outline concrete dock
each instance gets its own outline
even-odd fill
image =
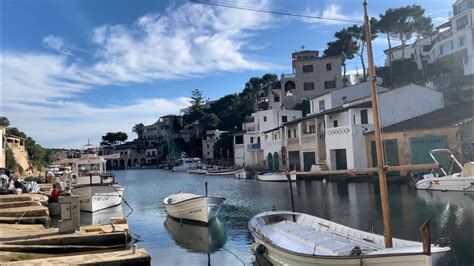
[[[17,195],[0,195],[0,261],[2,265],[37,265],[70,264],[79,265],[83,264],[92,265],[117,265],[130,264],[149,265],[152,259],[145,250],[132,248],[132,237],[128,227],[128,222],[126,218],[111,218],[109,224],[101,225],[82,226],[79,231],[72,228],[72,232],[65,233],[57,228],[48,228],[50,219],[47,204],[47,197],[33,194],[21,194]]]

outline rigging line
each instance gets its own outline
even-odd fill
[[[202,4],[216,6],[236,9],[256,12],[273,14],[297,17],[307,18],[311,19],[328,20],[333,21],[348,22],[361,24],[364,22],[360,20],[356,20],[340,18],[322,16],[318,16],[299,14],[286,12],[282,11],[270,10],[260,9],[249,7],[240,6],[227,4],[224,4],[208,2],[193,0],[189,1],[193,3]]]

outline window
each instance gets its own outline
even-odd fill
[[[469,23],[468,20],[468,16],[466,15],[460,18],[456,21],[457,26],[457,30],[461,30],[467,27]]]
[[[285,123],[289,120],[288,119],[287,116],[282,116],[282,122]]]
[[[260,137],[257,137],[257,143],[261,143],[261,141]]]
[[[250,143],[253,144],[254,142],[254,137],[250,137]]]
[[[331,71],[332,70],[332,66],[331,63],[327,63],[326,65],[326,69],[327,71]]]
[[[465,45],[466,39],[466,35],[464,35],[460,37],[458,41],[459,41],[459,47],[464,47]]]
[[[309,128],[309,132],[311,133],[315,133],[315,125],[310,125]]]
[[[452,50],[453,50],[454,46],[453,48],[453,42],[451,41],[448,42],[443,44],[441,46],[440,44],[439,50],[439,54],[442,55],[447,53]]]
[[[293,134],[296,139],[296,129],[294,129],[293,132],[295,134]]]
[[[303,73],[306,73],[313,72],[313,65],[303,65]]]
[[[209,144],[207,144],[207,148],[209,148]]]
[[[291,138],[291,131],[292,130],[288,129],[288,136],[286,137]]]
[[[236,136],[235,139],[235,144],[243,144],[244,143],[243,138],[243,136]]]
[[[361,124],[368,124],[368,113],[367,109],[362,109],[364,110],[360,110],[361,122]]]
[[[335,120],[333,122],[333,127],[338,127],[338,122],[339,121]]]
[[[209,151],[208,150],[207,155],[209,155]]]
[[[310,90],[314,90],[314,83],[312,82],[308,82],[310,83],[304,83],[304,90],[306,91]]]
[[[267,121],[267,117],[265,115],[263,118],[264,123],[265,122]]]
[[[325,109],[325,101],[324,100],[320,100],[319,103],[319,111],[324,111]]]
[[[274,102],[280,102],[280,96],[276,95],[274,97]]]
[[[468,0],[466,0],[462,2],[458,5],[458,13],[460,13],[468,9]]]
[[[326,89],[336,88],[336,81],[326,81],[324,82],[325,86],[325,90]]]

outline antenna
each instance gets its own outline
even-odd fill
[[[304,50],[305,46],[303,45],[301,45],[301,50]]]

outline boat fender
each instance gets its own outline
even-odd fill
[[[362,254],[362,250],[360,246],[354,246],[351,251],[350,255],[356,256],[360,256]]]
[[[261,244],[253,243],[251,246],[251,250],[256,254],[261,255],[265,253],[266,252],[266,248],[265,246]]]
[[[435,246],[443,247],[447,247],[450,246],[450,239],[446,237],[442,237],[440,238],[435,242]]]

